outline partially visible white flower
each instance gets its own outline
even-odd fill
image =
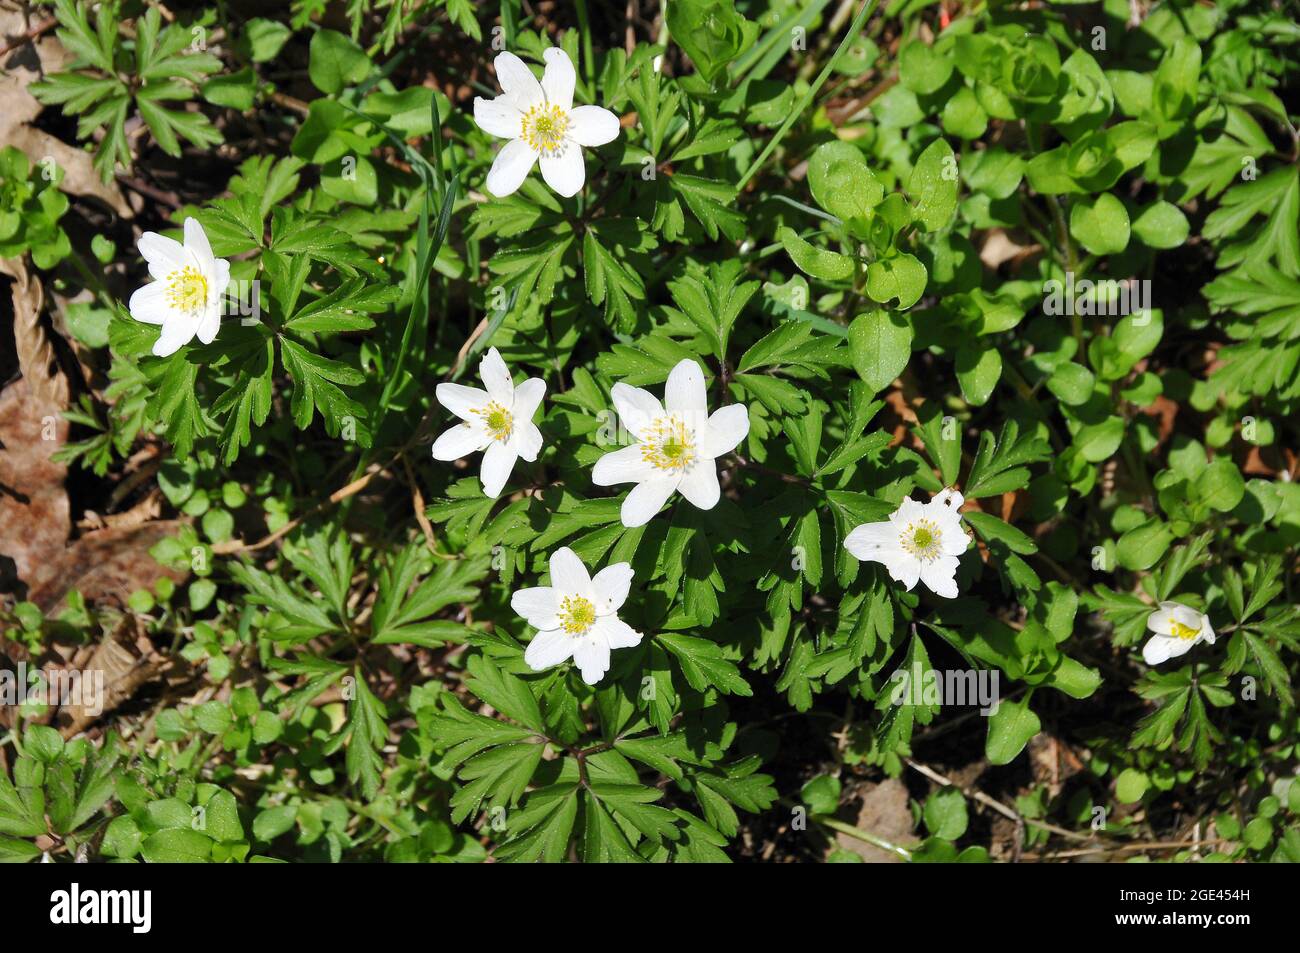
[[[676,490],[699,509],[710,509],[718,503],[721,492],[715,460],[738,446],[750,431],[747,406],[735,403],[708,414],[703,370],[695,360],[684,359],[673,368],[666,383],[664,404],[646,390],[617,382],[612,389],[612,399],[622,424],[637,438],[637,443],[604,455],[595,465],[591,480],[601,486],[636,483],[621,505],[621,520],[627,528],[647,524]]]
[[[551,47],[544,51],[545,69],[540,83],[520,58],[511,52],[501,52],[494,61],[503,94],[492,100],[476,97],[474,104],[475,121],[486,133],[510,140],[496,157],[486,179],[487,190],[497,197],[509,196],[520,187],[535,163],[539,161],[543,178],[554,191],[565,198],[575,195],[584,185],[586,171],[581,147],[596,147],[612,141],[620,132],[619,118],[609,110],[594,105],[572,106],[576,77],[572,62],[561,48]]]
[[[1154,634],[1143,647],[1143,656],[1147,664],[1154,666],[1187,653],[1195,644],[1202,642],[1215,643],[1216,636],[1207,616],[1183,604],[1171,601],[1163,601],[1147,618],[1147,628]]]
[[[483,491],[489,497],[499,496],[519,456],[529,462],[535,461],[542,446],[541,432],[531,420],[545,393],[546,384],[541,378],[530,378],[515,387],[509,369],[494,346],[481,361],[479,373],[486,390],[453,383],[440,383],[436,389],[437,401],[464,421],[441,434],[433,444],[432,453],[435,459],[446,461],[455,460],[477,451],[484,451],[480,474]]]
[[[630,564],[625,562],[609,565],[592,577],[579,557],[570,548],[562,547],[552,554],[549,561],[551,586],[517,590],[510,599],[512,608],[538,631],[525,650],[525,661],[536,672],[561,664],[572,657],[587,684],[594,685],[608,672],[612,649],[638,646],[643,636],[618,618],[617,611],[627,599],[633,574]]]
[[[952,489],[945,489],[924,504],[905,498],[897,510],[885,521],[859,525],[849,533],[844,542],[845,548],[859,560],[874,561],[884,565],[893,579],[902,583],[909,592],[920,579],[937,595],[948,598],[957,598],[958,590],[955,578],[959,557],[968,547],[971,540],[962,527],[959,510],[963,502],[963,495]]]
[[[204,229],[195,218],[186,218],[183,224],[184,244],[154,232],[145,232],[138,241],[138,250],[147,262],[153,281],[135,291],[129,301],[129,311],[134,320],[161,326],[161,332],[151,351],[158,356],[169,356],[196,337],[204,344],[212,343],[219,330],[222,298],[230,280],[230,262],[214,257]]]

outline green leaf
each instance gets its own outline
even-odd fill
[[[1010,764],[1041,729],[1041,719],[1029,708],[1029,699],[1020,700],[1003,701],[989,718],[988,731],[986,742],[986,758],[994,765]]]
[[[926,267],[914,256],[904,253],[887,259],[874,261],[868,266],[866,287],[867,293],[873,300],[886,305],[897,298],[897,310],[905,310],[917,302],[925,291],[927,280]]]
[[[956,361],[956,374],[963,394],[968,402],[977,406],[985,404],[992,394],[1002,373],[1002,360],[1000,351],[994,348],[968,344],[964,344],[957,350]]]
[[[715,643],[705,639],[676,633],[661,633],[656,640],[675,657],[687,682],[697,691],[703,691],[712,686],[726,693],[748,697],[752,694],[752,690],[734,663],[724,658],[721,648]]]
[[[777,240],[781,243],[797,267],[808,275],[828,281],[846,281],[855,273],[855,260],[848,256],[812,245],[800,237],[789,226],[782,226],[776,233]]]
[[[1071,235],[1090,253],[1096,255],[1106,255],[1118,253],[1127,247],[1130,233],[1130,225],[1128,213],[1121,201],[1107,191],[1093,199],[1089,197],[1082,198],[1072,203],[1069,226]]]
[[[160,830],[146,838],[141,846],[141,854],[149,863],[203,863],[209,861],[213,841],[203,834],[185,827]]]
[[[313,36],[310,43],[308,72],[312,83],[322,92],[328,95],[338,94],[346,87],[360,84],[369,74],[372,65],[364,50],[347,36],[330,29],[320,29]]]
[[[876,310],[856,316],[849,329],[849,342],[854,368],[873,393],[887,388],[905,369],[910,358],[913,333],[910,322],[901,315],[883,310]]]
[[[837,140],[823,144],[815,150],[809,160],[808,179],[813,196],[822,208],[846,222],[856,219],[865,220],[884,197],[883,187],[869,169],[862,151],[851,144]]]
[[[950,146],[942,139],[936,139],[919,155],[908,182],[907,191],[912,200],[916,219],[928,231],[936,231],[946,226],[952,219],[956,209],[958,189],[958,173],[956,159]]]

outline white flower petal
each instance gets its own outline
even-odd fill
[[[1174,620],[1182,625],[1199,633],[1206,621],[1206,617],[1196,610],[1188,606],[1174,602],[1162,603],[1162,607],[1169,607]]]
[[[610,645],[604,639],[594,635],[593,632],[588,632],[585,636],[578,638],[573,653],[573,657],[581,672],[584,681],[589,685],[596,685],[607,672],[610,666]]]
[[[862,524],[854,528],[845,538],[844,547],[855,557],[860,560],[877,560],[884,549],[897,549],[898,539],[896,531],[892,523],[888,521]]]
[[[920,578],[921,572],[921,561],[909,554],[900,551],[887,561],[877,558],[878,561],[884,564],[892,579],[903,584],[904,588],[910,591],[915,587]]]
[[[558,106],[567,113],[572,107],[573,97],[576,80],[576,72],[568,55],[562,48],[551,47],[542,52],[545,64],[541,85],[546,97],[548,104]]]
[[[627,495],[621,506],[621,520],[625,526],[631,528],[643,525],[656,515],[676,489],[679,481],[676,476],[658,476],[650,480],[638,483]]]
[[[960,556],[968,549],[971,541],[969,536],[961,528],[959,523],[955,526],[941,524],[940,544],[942,553],[947,556]]]
[[[614,384],[611,390],[612,401],[622,423],[625,428],[638,437],[650,427],[657,418],[664,416],[664,408],[660,401],[647,390],[620,382]]]
[[[199,323],[196,330],[196,336],[202,344],[210,344],[215,338],[219,330],[220,322],[220,311],[218,307],[209,306]]]
[[[512,412],[516,423],[531,421],[546,392],[546,382],[540,378],[530,378],[515,387]]]
[[[218,299],[224,295],[230,282],[230,264],[227,260],[221,259],[217,259],[215,263],[215,278],[213,290],[213,297]]]
[[[1192,643],[1188,640],[1184,640],[1168,636],[1156,634],[1151,637],[1143,647],[1143,657],[1147,664],[1152,666],[1160,664],[1173,657],[1181,656],[1189,650]]]
[[[535,587],[518,590],[511,597],[511,608],[532,626],[540,630],[559,628],[560,624],[558,617],[558,598],[553,587]]]
[[[1159,608],[1151,612],[1147,619],[1147,627],[1149,631],[1163,635],[1172,636],[1173,628],[1174,614],[1171,607],[1177,603],[1161,603]]]
[[[695,360],[688,358],[679,362],[671,371],[665,386],[665,405],[668,411],[678,413],[688,417],[703,420],[707,415],[707,408],[704,375],[703,370]]]
[[[683,475],[677,489],[691,503],[699,509],[708,510],[716,506],[720,498],[720,484],[716,467],[711,460],[699,460]]]
[[[909,497],[905,497],[890,518],[895,521],[904,525],[911,523],[919,519],[929,518],[929,512],[924,504],[913,500]]]
[[[599,486],[608,486],[632,482],[638,483],[655,478],[660,472],[653,465],[646,461],[640,443],[605,454],[596,462],[591,475],[592,482]]]
[[[136,290],[129,300],[128,308],[132,318],[147,324],[161,325],[172,311],[166,300],[167,283],[163,281],[153,281]]]
[[[161,334],[153,346],[152,353],[157,356],[165,357],[174,353],[193,339],[197,329],[197,322],[188,315],[180,314],[172,314],[163,322]]]
[[[633,576],[633,569],[628,562],[620,562],[606,567],[598,572],[592,579],[591,583],[597,615],[606,616],[617,611],[626,601]]]
[[[559,195],[566,198],[577,194],[583,187],[585,180],[585,162],[580,148],[575,144],[563,144],[558,153],[545,153],[541,155],[540,164],[543,177],[547,184]]]
[[[569,547],[560,547],[549,557],[549,567],[552,586],[560,596],[570,595],[592,600],[592,582],[588,569],[578,556]]]
[[[511,101],[506,95],[491,100],[476,96],[474,103],[474,119],[481,129],[491,135],[508,139],[520,138],[522,130],[523,113]]]
[[[602,107],[589,105],[575,108],[569,114],[569,124],[567,135],[579,145],[589,147],[597,147],[612,141],[619,135],[621,128],[619,117],[609,110]]]
[[[215,277],[216,267],[216,260],[212,252],[210,244],[202,225],[196,218],[188,217],[183,222],[184,246],[195,255],[201,271],[206,275]]]
[[[702,429],[699,439],[698,451],[701,457],[713,459],[724,455],[737,447],[748,434],[750,427],[747,407],[742,404],[732,404],[719,409],[710,416]]]
[[[492,441],[484,453],[481,466],[480,477],[484,494],[489,497],[495,498],[499,496],[512,471],[518,456],[517,451],[508,443],[500,441]]]
[[[189,263],[184,248],[179,242],[151,231],[143,233],[136,246],[148,264],[150,273],[153,278],[160,280],[164,279],[174,271],[184,267]]]
[[[541,671],[562,663],[571,657],[578,641],[559,628],[552,630],[538,632],[526,648],[524,657],[526,662],[533,671]]]
[[[512,139],[498,153],[487,175],[485,185],[488,191],[496,197],[505,197],[517,191],[539,156],[523,139]]]
[[[514,406],[515,395],[513,381],[509,370],[497,349],[493,347],[488,349],[480,363],[479,374],[491,399],[508,409]]]
[[[439,403],[462,420],[478,422],[480,418],[474,411],[485,408],[491,398],[485,390],[456,383],[445,382],[437,385],[435,395]]]
[[[616,616],[608,615],[597,619],[591,633],[599,638],[603,639],[610,649],[629,648],[640,644],[643,634],[635,630]]]
[[[432,446],[432,456],[441,461],[449,461],[456,460],[483,449],[491,439],[484,429],[467,423],[455,424],[439,436]]]
[[[954,577],[958,567],[958,559],[954,556],[941,556],[935,559],[921,562],[920,567],[920,578],[931,591],[940,596],[947,598],[956,598],[958,594],[958,588]]]
[[[495,58],[494,63],[498,80],[509,102],[522,113],[534,106],[542,104],[545,98],[541,85],[526,64],[517,55],[505,50]]]
[[[519,456],[527,462],[535,461],[543,446],[542,434],[537,426],[530,422],[521,423],[516,420],[514,432],[511,439],[514,447]]]

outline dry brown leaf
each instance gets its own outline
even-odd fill
[[[66,441],[68,425],[56,406],[42,401],[30,393],[27,381],[21,379],[0,392],[0,592],[15,592],[20,599],[26,596],[26,582],[40,565],[63,548],[71,530],[70,507],[63,486],[67,467],[49,458]]]
[[[40,322],[44,297],[43,288],[39,279],[30,273],[23,258],[0,258],[0,272],[13,278],[11,292],[14,316],[13,329],[17,356],[20,369],[32,393],[41,401],[64,409],[68,403],[68,382],[57,364],[54,350]]]
[[[159,565],[147,551],[158,541],[177,532],[186,521],[164,520],[126,528],[109,528],[82,536],[35,568],[27,580],[29,587],[28,598],[48,614],[59,607],[69,591],[75,587],[89,603],[114,602],[123,605],[134,590],[148,588],[163,575],[179,583],[188,574]]]

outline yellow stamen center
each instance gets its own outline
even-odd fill
[[[576,636],[586,633],[594,624],[596,620],[596,612],[593,603],[585,598],[576,596],[564,596],[561,601],[558,615],[560,620],[561,626],[568,634]]]
[[[167,280],[166,300],[173,309],[192,314],[203,310],[208,300],[208,282],[202,273],[192,266],[187,266],[171,273]]]
[[[1200,634],[1200,629],[1187,626],[1175,620],[1171,620],[1171,634],[1178,639],[1187,640],[1195,639]]]
[[[513,429],[513,415],[498,403],[494,401],[483,407],[473,411],[483,418],[484,426],[493,440],[503,441],[509,438]]]
[[[552,154],[561,150],[569,124],[569,115],[557,105],[542,104],[531,108],[523,115],[521,136],[537,153]]]
[[[668,415],[657,419],[647,432],[641,435],[641,447],[643,459],[657,469],[670,472],[681,472],[688,468],[697,457],[692,439],[692,435],[685,422],[675,415]]]
[[[901,535],[900,544],[904,551],[922,560],[932,560],[941,555],[941,534],[936,523],[927,519],[920,519],[909,524]]]

